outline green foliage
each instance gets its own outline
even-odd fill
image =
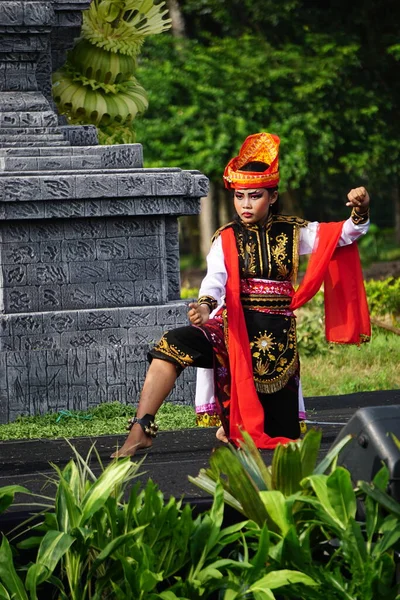
[[[399,549],[400,531],[400,504],[387,494],[388,470],[384,466],[371,483],[360,482],[354,490],[349,472],[334,463],[340,449],[337,445],[319,465],[315,466],[320,440],[318,432],[310,430],[302,441],[276,447],[271,467],[267,469],[254,460],[249,460],[257,451],[250,437],[246,433],[239,449],[219,448],[210,459],[210,470],[201,470],[199,476],[190,480],[209,493],[214,493],[221,481],[224,486],[226,501],[256,522],[262,528],[267,522],[272,543],[269,549],[269,560],[275,569],[294,568],[311,578],[315,585],[302,592],[295,584],[285,591],[285,598],[307,599],[386,600],[398,598],[398,586],[395,580],[394,550]],[[366,516],[365,522],[357,521],[357,503],[364,505]],[[340,444],[349,443],[349,437]],[[330,474],[325,473],[331,464]]]
[[[191,600],[215,598],[220,589],[225,598],[244,599],[252,592],[255,598],[275,598],[272,591],[295,584],[307,587],[316,585],[312,578],[293,569],[273,570],[267,563],[269,540],[266,528],[259,529],[245,522],[223,527],[224,506],[222,485],[217,485],[212,509],[194,519],[190,507],[171,497],[168,502],[150,479],[142,492],[136,484],[126,493],[141,465],[126,459],[108,464],[96,478],[90,463],[90,453],[85,459],[75,451],[76,458],[62,470],[55,466],[56,497],[53,509],[45,513],[41,523],[30,528],[28,535],[18,544],[19,556],[15,561],[8,539],[4,537],[0,552],[0,598],[34,600],[42,596],[42,585],[47,581],[62,600],[98,600],[110,597],[127,600]],[[24,564],[24,550],[29,550],[31,556],[36,547],[36,557],[27,570]]]
[[[373,280],[367,281],[365,285],[366,289],[369,307],[372,315],[375,316],[381,316],[390,315],[393,320],[400,317],[400,279],[392,277],[390,277],[384,280]]]

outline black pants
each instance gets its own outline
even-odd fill
[[[157,344],[155,348],[149,351],[148,358],[150,362],[155,358],[168,361],[175,365],[179,375],[186,366],[191,366],[205,368],[213,368],[214,364],[213,346],[201,329],[191,326],[185,326],[166,332],[162,338],[167,343]],[[297,377],[292,377],[284,388],[274,393],[269,394],[263,393],[257,393],[264,410],[264,430],[271,438],[280,436],[297,439],[300,435],[298,412],[298,384]],[[175,349],[179,350],[178,358]],[[174,348],[174,352],[168,350]]]

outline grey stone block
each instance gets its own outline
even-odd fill
[[[132,258],[145,259],[160,255],[160,238],[157,236],[136,236],[138,237],[128,239],[129,257]]]
[[[115,282],[102,282],[95,285],[96,291],[96,306],[100,308],[104,307],[113,307],[135,305],[135,291],[134,284],[128,281],[123,283]]]
[[[128,238],[131,237],[135,237],[144,235],[145,231],[145,219],[139,217],[135,219],[134,218],[122,219],[111,219],[113,218],[107,220],[107,237],[114,238],[120,237],[124,237]]]
[[[126,175],[124,174],[116,174],[118,196],[126,196],[130,197],[139,196],[150,196],[154,194],[152,177],[151,179],[149,175],[139,172],[138,173]]]
[[[47,372],[47,357],[45,352],[39,351],[41,352],[31,352],[29,356],[30,359],[29,364],[29,382],[30,386],[44,386],[47,382],[46,378]]]
[[[137,305],[148,305],[161,304],[167,300],[167,293],[162,284],[162,282],[157,282],[155,281],[151,283],[145,282],[138,282],[134,284],[135,292],[135,299]]]
[[[71,309],[94,308],[96,305],[95,284],[69,284],[61,287],[62,299],[62,309]]]
[[[4,289],[4,301],[5,311],[8,313],[18,313],[33,312],[38,310],[38,295],[37,288],[30,286],[25,286],[20,288]]]
[[[107,261],[100,261],[96,260],[88,263],[82,262],[78,262],[70,263],[70,283],[86,283],[90,282],[95,283],[108,281],[109,279]]]
[[[13,203],[7,202],[0,205],[0,211],[2,212],[4,220],[29,219],[39,219],[45,217],[45,209],[44,204],[39,202],[35,203],[29,202]]]
[[[18,286],[24,286],[27,282],[27,278],[26,265],[4,265],[1,269],[3,279],[3,283],[5,287]]]
[[[9,316],[0,314],[0,337],[7,337],[10,335],[11,331],[11,320]],[[0,370],[1,368],[1,354],[0,356]],[[0,389],[1,387],[1,382],[0,384]]]
[[[61,285],[55,285],[47,284],[39,286],[38,291],[38,310],[45,311],[50,311],[61,310],[63,307],[63,303],[61,293]]]
[[[110,238],[106,239],[101,239],[96,241],[96,245],[97,257],[100,260],[119,260],[128,258],[128,242],[126,238]]]
[[[108,277],[110,282],[125,281],[133,282],[147,278],[160,277],[160,269],[158,264],[158,271],[155,267],[149,272],[146,268],[146,263],[144,259],[129,259],[131,260],[119,261],[116,263],[109,261],[108,268],[109,273]]]
[[[118,195],[117,185],[117,181],[115,176],[111,174],[106,175],[104,174],[95,174],[91,173],[86,175],[80,174],[76,175],[76,198],[110,198]]]
[[[68,351],[68,359],[69,381],[70,386],[85,386],[87,382],[86,372],[87,362],[87,354],[85,348],[80,348],[78,349],[72,349]]]
[[[116,348],[111,348],[107,349],[106,373],[108,385],[111,387],[116,384],[126,384],[126,370],[125,353],[123,347],[118,347]]]
[[[29,314],[23,315],[10,315],[9,319],[11,327],[13,337],[18,337],[18,336],[39,334],[43,332],[43,315],[39,313],[34,315]]]
[[[39,335],[21,336],[21,349],[30,351],[35,350],[35,351],[42,350],[53,350],[57,349],[60,345],[60,338],[59,334],[53,334],[43,335]],[[30,365],[32,360],[32,357],[30,357]],[[36,356],[33,353],[32,356]]]
[[[55,242],[46,242],[40,243],[40,259],[42,263],[61,263],[62,258],[61,257],[61,244],[60,240]]]
[[[62,218],[85,217],[85,206],[83,202],[77,201],[67,201],[61,202],[61,201],[56,203],[52,202],[45,203],[45,218]]]
[[[94,261],[96,257],[96,242],[93,240],[63,240],[61,246],[63,261],[68,262],[75,262],[73,261],[83,262]]]
[[[67,332],[61,334],[61,344],[63,348],[96,348],[101,345],[101,332],[95,330],[91,331]]]
[[[51,177],[40,177],[41,195],[41,199],[73,199],[76,197],[75,184],[75,176],[71,174],[72,175],[54,175]]]
[[[34,223],[30,225],[30,239],[33,241],[38,241],[42,242],[48,240],[54,241],[64,239],[65,233],[65,227],[64,223],[60,222],[52,222],[44,221],[39,223]]]
[[[34,264],[39,262],[40,254],[40,248],[38,243],[28,242],[17,242],[13,243],[4,243],[2,250],[2,262],[6,265],[29,264]]]
[[[103,329],[101,333],[102,335],[102,344],[107,347],[113,347],[126,346],[128,343],[128,331],[124,329],[120,328],[111,328],[107,329]]]
[[[117,328],[119,324],[119,314],[117,310],[113,309],[106,310],[99,310],[93,311],[87,310],[78,312],[78,321],[80,330],[100,330],[113,328]]]
[[[148,345],[149,347],[155,344],[161,337],[163,333],[162,326],[157,326],[137,327],[128,329],[128,335],[129,345]]]
[[[114,385],[108,387],[107,394],[107,402],[119,402],[123,404],[127,404],[127,394],[125,385]]]
[[[28,285],[60,285],[69,282],[69,272],[68,263],[62,264],[35,264],[30,267],[28,271]]]
[[[88,406],[88,399],[87,388],[86,383],[82,385],[73,385],[69,387],[68,394],[68,409],[73,411],[80,410],[87,410]]]
[[[64,234],[66,239],[75,239],[79,240],[84,239],[96,239],[105,237],[106,228],[106,224],[104,220],[96,219],[74,219],[69,222],[64,224]]]
[[[76,311],[66,312],[68,311],[64,311],[60,312],[44,313],[43,316],[43,331],[45,334],[52,333],[64,334],[66,332],[76,331],[78,328],[78,312]]]
[[[126,144],[122,145],[118,145],[99,147],[98,151],[101,158],[102,168],[109,169],[124,169],[139,168],[143,167],[143,150],[141,144]]]
[[[118,310],[120,323],[120,327],[131,328],[136,327],[151,326],[156,324],[156,306],[146,306],[148,307],[126,308],[121,308]]]

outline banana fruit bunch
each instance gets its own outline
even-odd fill
[[[53,74],[53,96],[59,112],[65,115],[70,123],[81,124],[93,124],[99,127],[129,126],[137,115],[144,112],[148,106],[147,93],[135,78],[136,60],[146,36],[168,30],[172,21],[166,17],[167,11],[163,9],[165,2],[155,4],[153,0],[93,0],[88,10],[84,12],[81,36],[67,56],[67,62],[61,69]]]

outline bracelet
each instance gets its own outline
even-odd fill
[[[141,427],[145,434],[150,437],[156,437],[158,429],[158,425],[154,421],[154,416],[147,413],[144,417],[140,418],[134,417],[129,420],[126,429],[130,431],[137,422]]]
[[[200,297],[199,297],[197,301],[198,304],[204,304],[208,306],[210,313],[216,308],[218,304],[216,300],[211,296],[204,295]]]
[[[350,216],[354,224],[357,225],[366,223],[369,219],[369,208],[364,212],[363,213],[359,213],[357,212],[355,206],[352,210],[352,211]]]

